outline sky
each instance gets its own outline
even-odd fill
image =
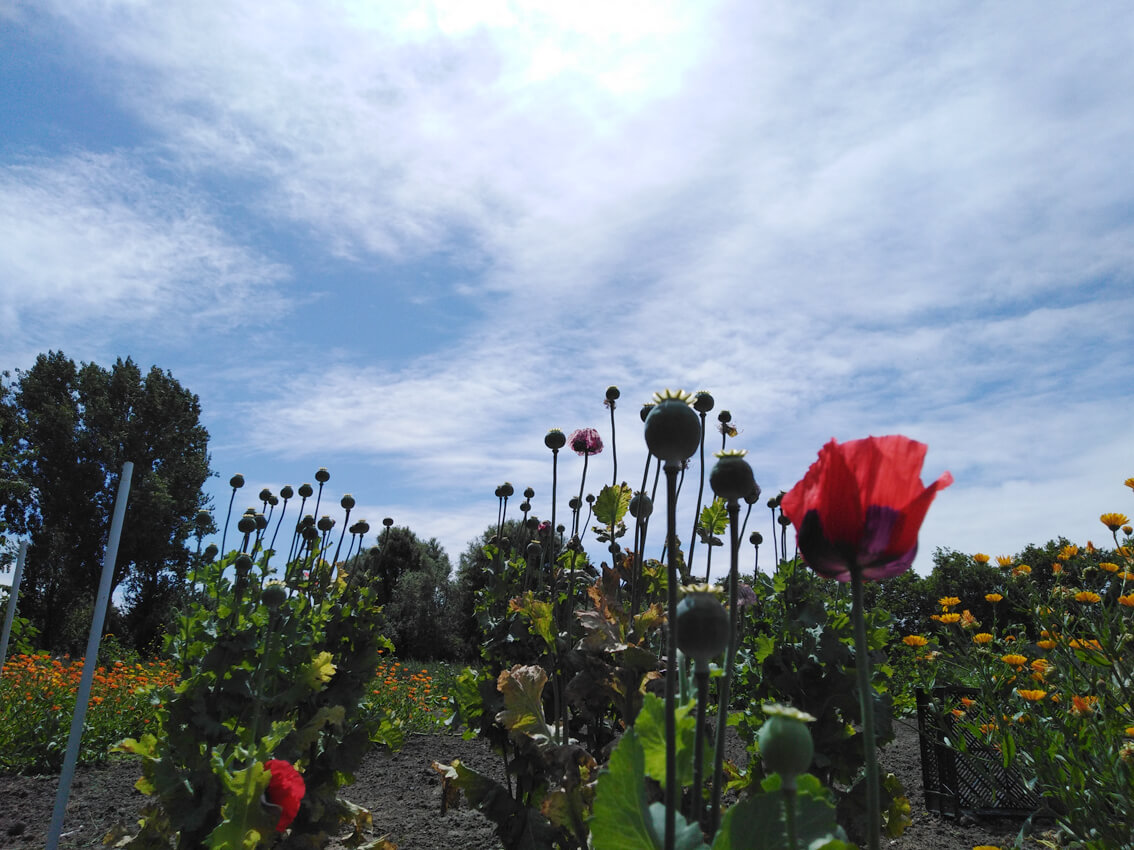
[[[1134,108],[1134,6],[1124,2],[887,3],[695,2],[211,2],[207,0],[0,0],[0,370],[26,369],[46,350],[109,367],[119,357],[166,370],[200,397],[215,476],[206,486],[223,518],[234,472],[247,478],[234,510],[254,505],[259,488],[313,482],[317,467],[330,470],[323,505],[351,492],[374,534],[385,516],[443,544],[453,561],[497,516],[497,485],[534,488],[533,512],[550,515],[552,460],[542,441],[549,428],[597,427],[608,448],[588,462],[587,492],[614,478],[606,387],[617,385],[617,477],[639,488],[646,455],[638,409],[661,389],[708,390],[731,415],[765,495],[793,486],[827,441],[899,433],[929,444],[923,479],[951,470],[956,482],[938,496],[922,529],[916,570],[927,573],[936,547],[1000,555],[1058,537],[1104,543],[1103,511],[1134,512],[1124,480],[1134,474]],[[580,486],[583,460],[567,450],[558,458],[559,514]],[[686,484],[678,510],[688,537],[696,489]],[[748,527],[769,532],[770,513],[761,506]]]

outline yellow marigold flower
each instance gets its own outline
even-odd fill
[[[960,599],[957,597],[953,597],[941,597],[938,601],[939,604],[945,611],[960,604]]]
[[[928,641],[924,636],[914,634],[903,637],[903,641],[907,646],[914,647],[923,647],[927,645]]]
[[[1001,657],[1001,660],[1010,665],[1019,668],[1028,663],[1025,656],[1013,653],[1009,653]]]
[[[1033,660],[1030,664],[1031,668],[1039,672],[1044,672],[1052,666],[1050,661],[1046,659],[1041,658]]]
[[[1045,690],[1037,689],[1018,689],[1016,691],[1021,697],[1030,702],[1037,702],[1043,700],[1047,693]]]
[[[1001,594],[993,592],[985,595],[985,600],[993,604],[998,603],[1003,600],[1004,597]]]
[[[1072,713],[1079,716],[1093,712],[1098,700],[1098,696],[1086,696],[1072,695]]]
[[[952,715],[958,719],[964,716],[966,713],[963,709],[957,708],[953,708],[951,711]]]
[[[1124,525],[1130,521],[1126,515],[1114,512],[1109,512],[1101,515],[1100,520],[1111,532],[1116,532]]]
[[[1059,574],[1063,571],[1063,567],[1062,563],[1057,562],[1052,565],[1052,574]]]
[[[975,704],[975,700],[969,697],[961,697],[961,701],[963,705],[967,708],[971,708]]]
[[[1091,591],[1081,591],[1076,593],[1074,598],[1079,602],[1092,604],[1099,602],[1101,598],[1098,594]]]
[[[993,723],[985,723],[980,725],[980,731],[985,734],[990,734],[996,732],[998,728],[997,724]]]
[[[962,627],[968,629],[979,628],[981,624],[969,610],[965,609],[962,613],[961,618]]]
[[[1115,573],[1119,571],[1119,566],[1116,564],[1108,562],[1103,562],[1099,564],[1099,568],[1107,572],[1111,573]]]
[[[1123,534],[1130,535],[1134,534],[1134,526],[1124,525],[1122,528]]]
[[[1045,650],[1049,650],[1053,649],[1056,645],[1056,641],[1049,639],[1043,639],[1037,642],[1037,646]]]
[[[1125,735],[1129,737],[1134,737],[1134,726],[1128,726],[1124,731]]]
[[[1096,639],[1089,639],[1083,640],[1073,639],[1068,642],[1068,646],[1073,649],[1077,649],[1101,651],[1101,643]]]
[[[1134,548],[1127,546],[1119,546],[1116,551],[1119,555],[1124,558],[1129,559],[1134,555]]]
[[[1014,562],[1013,558],[1005,555],[1000,555],[1002,556],[997,556],[996,560],[999,566],[1003,568],[1007,568],[1012,566]]]
[[[984,553],[980,553],[978,552],[971,557],[976,562],[982,564],[987,564],[990,560],[990,556]]]
[[[960,621],[961,617],[961,614],[955,613],[946,613],[948,614],[937,615],[933,615],[933,618],[945,624],[954,624]]]
[[[1126,571],[1119,573],[1117,577],[1124,581],[1134,581],[1134,573]]]
[[[1134,608],[1134,594],[1126,594],[1118,597],[1119,603],[1125,607]]]
[[[985,645],[993,641],[993,634],[982,632],[973,636],[973,641],[978,644]]]
[[[1079,547],[1074,545],[1066,545],[1060,551],[1057,557],[1061,560],[1069,560],[1079,554]]]
[[[1088,540],[1085,547],[1085,551],[1089,554],[1094,554],[1098,551],[1097,549],[1091,540]]]
[[[1032,570],[1030,566],[1025,564],[1021,564],[1013,569],[1013,575],[1017,576],[1022,575],[1027,575],[1031,574]]]

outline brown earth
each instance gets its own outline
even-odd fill
[[[447,763],[457,758],[474,769],[504,779],[500,760],[483,741],[440,735],[413,735],[398,753],[371,753],[358,772],[355,784],[344,790],[344,797],[370,810],[374,821],[370,837],[386,836],[401,850],[494,850],[501,848],[490,823],[478,812],[463,808],[441,815],[441,777],[430,767],[433,761]],[[978,845],[1011,846],[1022,823],[1012,820],[951,819],[927,812],[922,787],[920,757],[916,727],[900,722],[896,740],[879,754],[883,770],[895,773],[907,789],[911,803],[913,824],[900,839],[883,839],[882,846],[894,850],[968,850]],[[113,826],[134,824],[144,797],[132,787],[140,773],[133,761],[122,759],[101,767],[84,767],[76,771],[60,848],[93,848],[102,846],[100,841]],[[0,849],[29,850],[44,848],[57,786],[57,777],[0,775]],[[346,845],[334,840],[330,850],[341,850]],[[1031,840],[1024,846],[1037,849],[1040,845]]]

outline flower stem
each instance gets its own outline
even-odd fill
[[[852,603],[852,617],[855,635],[855,651],[861,709],[867,789],[868,841],[869,850],[879,850],[881,826],[879,774],[877,759],[870,663],[864,612],[864,583],[860,569],[851,569]]]
[[[796,805],[796,792],[794,788],[784,788],[782,792],[784,801],[786,820],[787,844],[788,850],[797,850]]]
[[[700,824],[704,818],[703,787],[704,783],[703,772],[705,734],[704,729],[709,687],[709,674],[708,663],[700,659],[696,662],[695,675],[697,694],[696,723],[694,753],[693,778],[693,792],[691,796],[692,814],[691,820]]]
[[[729,642],[726,650],[724,675],[720,682],[715,744],[711,804],[708,833],[711,838],[719,827],[723,776],[723,762],[732,677],[736,652],[740,637],[738,627],[739,618],[738,593],[739,534],[736,527],[740,504],[730,501],[727,505],[730,521],[730,569],[728,579],[729,607]]]
[[[677,477],[680,466],[667,461],[665,465],[667,493],[667,626],[665,698],[666,736],[665,801],[665,850],[675,850],[676,814],[678,795],[676,757],[676,687],[678,671],[677,666],[677,589],[676,520]]]

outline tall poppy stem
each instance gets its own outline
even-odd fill
[[[667,627],[665,697],[666,739],[665,792],[665,850],[675,850],[676,814],[678,801],[676,747],[676,687],[678,671],[677,666],[677,612],[676,509],[678,464],[667,461],[665,465],[667,495]]]
[[[869,653],[864,614],[864,583],[860,568],[851,568],[852,616],[855,634],[855,651],[863,730],[866,779],[867,785],[868,842],[869,850],[879,850],[881,826],[879,777],[876,747],[873,698]]]

